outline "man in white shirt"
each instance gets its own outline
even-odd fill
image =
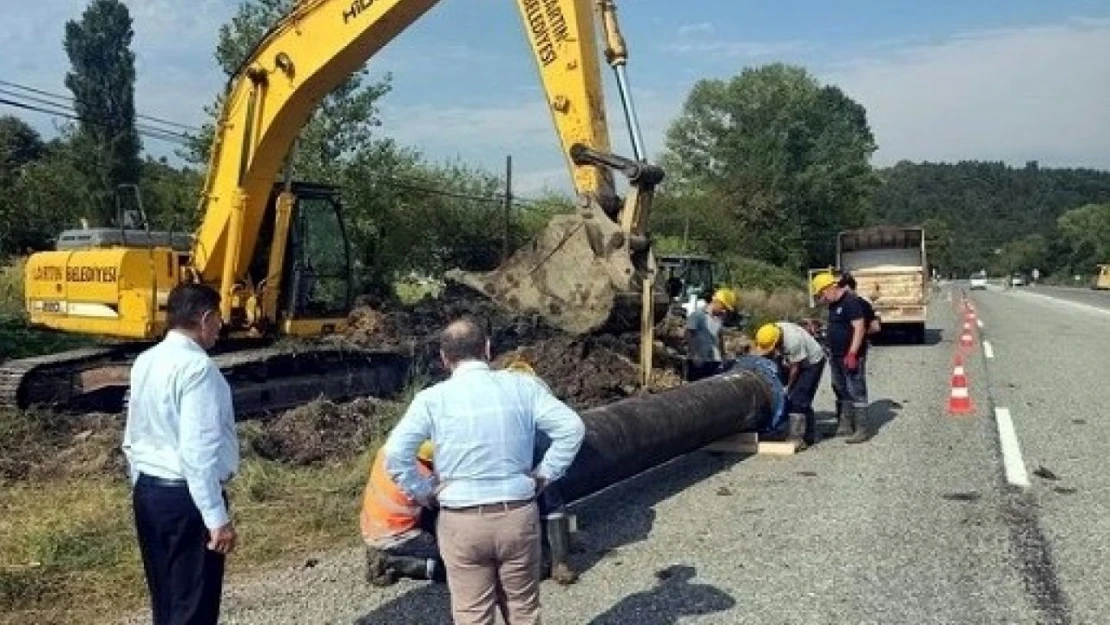
[[[206,351],[215,345],[222,326],[218,293],[205,285],[189,284],[174,288],[167,301],[169,331],[161,342],[142,353],[132,366],[126,428],[122,446],[129,467],[135,523],[149,591],[154,625],[217,625],[226,555],[236,547],[236,534],[222,486],[238,471],[239,455],[230,387]]]
[[[509,625],[537,625],[541,622],[539,592],[541,549],[540,513],[535,499],[552,483],[563,477],[583,442],[586,427],[577,413],[549,392],[537,378],[510,371],[497,371],[490,369],[490,343],[483,324],[466,318],[452,322],[442,333],[440,343],[441,358],[451,374],[449,379],[418,392],[385,443],[386,469],[404,492],[422,505],[439,505],[436,534],[446,571],[455,625],[493,625],[496,610]],[[420,445],[430,438],[434,444],[435,474],[427,477],[418,471],[415,454]],[[543,432],[551,442],[538,463],[534,462],[537,432]]]
[[[809,332],[801,326],[787,321],[763,324],[757,331],[752,349],[753,354],[761,356],[780,356],[788,371],[786,385],[787,405],[786,409],[789,416],[788,438],[804,447],[816,443],[816,420],[812,404],[822,376],[826,358],[823,348]]]

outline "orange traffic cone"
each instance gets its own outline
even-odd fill
[[[972,335],[970,331],[965,330],[960,338],[960,344],[961,348],[970,349],[973,345],[974,340]]]
[[[953,373],[951,379],[951,386],[954,388],[961,387],[966,388],[968,384],[964,367],[961,359],[957,355],[957,360],[953,370]]]
[[[954,415],[964,415],[973,413],[974,411],[970,397],[969,390],[966,386],[959,387],[954,385],[951,390],[948,405],[948,413]]]

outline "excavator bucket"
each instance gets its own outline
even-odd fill
[[[508,310],[521,314],[538,314],[551,325],[572,334],[581,334],[635,330],[640,327],[643,279],[648,275],[643,265],[648,254],[631,252],[629,239],[619,226],[599,211],[583,211],[554,217],[540,234],[527,245],[518,250],[493,272],[476,272],[450,271],[446,277],[476,290]],[[667,296],[653,288],[653,324],[666,314]]]

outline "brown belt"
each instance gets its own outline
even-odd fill
[[[525,500],[491,503],[460,507],[444,507],[443,509],[447,511],[460,513],[481,514],[512,511],[530,505],[534,500]]]

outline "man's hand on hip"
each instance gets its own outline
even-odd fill
[[[208,530],[210,538],[207,547],[208,549],[225,555],[230,553],[235,549],[237,538],[237,534],[231,521],[220,527]]]

